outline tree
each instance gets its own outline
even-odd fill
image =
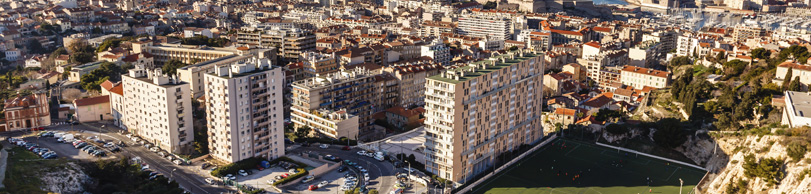
[[[92,33],[96,34],[100,34],[103,33],[102,29],[98,27],[96,27],[92,29]]]
[[[107,62],[103,62],[100,67],[94,70],[87,74],[82,75],[80,84],[85,90],[92,91],[100,91],[100,84],[109,79],[112,82],[116,82],[121,80],[121,75],[124,71],[117,65],[113,63]]]
[[[68,78],[70,74],[71,69],[72,71],[72,67],[66,67],[65,66],[64,71],[61,76],[63,80],[69,79]]]
[[[749,154],[744,157],[744,162],[743,166],[744,170],[744,175],[749,178],[759,177],[765,181],[770,185],[776,184],[780,182],[784,176],[784,174],[781,170],[784,161],[779,159],[771,158],[764,158],[759,161],[756,160],[753,154]]]
[[[800,81],[800,79],[793,79],[789,85],[788,84],[787,90],[792,91],[801,91],[802,89],[802,85]]]
[[[94,56],[92,53],[82,52],[78,52],[73,54],[71,54],[69,60],[70,62],[79,63],[86,63],[93,62],[94,58]]]
[[[617,135],[625,134],[629,131],[627,127],[623,125],[612,123],[605,127],[606,131],[612,134]]]
[[[84,94],[78,89],[72,88],[67,88],[62,91],[62,99],[67,101],[72,102],[73,100],[81,98]]]
[[[720,62],[726,59],[726,55],[725,51],[722,51],[718,52],[715,58],[718,62]]]
[[[802,159],[807,151],[807,146],[805,142],[801,140],[797,140],[789,143],[787,147],[787,154],[793,161],[798,162]]]
[[[790,83],[793,78],[793,68],[791,67],[790,66],[784,78],[785,79],[782,84],[782,86],[783,90],[787,90]]]
[[[299,139],[307,137],[311,130],[309,126],[305,126],[297,128],[294,134]]]
[[[518,48],[517,46],[513,46],[509,48],[510,51],[514,51],[519,49]]]
[[[753,49],[751,53],[752,53],[752,57],[759,59],[769,59],[771,55],[771,51],[763,48],[755,48],[757,49]]]
[[[162,68],[161,67],[163,73],[167,75],[173,75],[177,73],[177,71],[175,71],[179,68],[184,67],[188,64],[185,64],[180,61],[175,59],[170,59],[172,60],[167,61]]]
[[[740,75],[746,67],[747,63],[736,59],[737,60],[732,60],[724,63],[723,65],[724,67],[725,79],[728,79],[732,77]]]
[[[29,39],[29,40],[26,45],[27,50],[32,53],[41,54],[45,53],[45,50],[42,45],[38,40],[34,39]]]
[[[496,9],[497,7],[497,3],[494,1],[490,1],[486,2],[483,6],[483,9]]]
[[[670,148],[675,148],[682,145],[687,139],[688,134],[682,127],[681,123],[678,119],[674,118],[665,118],[657,122],[657,129],[653,137],[654,141],[659,145],[663,147]]]
[[[686,56],[676,56],[678,57],[673,57],[670,62],[671,69],[672,68],[678,67],[683,65],[687,65],[691,64],[691,60]]]

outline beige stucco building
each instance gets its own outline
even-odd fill
[[[155,145],[168,152],[180,154],[188,154],[192,152],[193,130],[191,96],[189,84],[162,74],[159,69],[152,71],[137,68],[130,70],[128,75],[122,75],[124,112],[122,120],[128,131]]]
[[[110,112],[110,97],[106,95],[100,96],[78,99],[74,100],[73,103],[75,108],[75,115],[76,119],[80,122],[91,122],[104,120],[108,120],[112,119]]]
[[[668,72],[640,67],[625,65],[621,71],[620,79],[622,84],[625,85],[640,89],[646,86],[654,88],[663,88],[668,86],[670,79],[670,73]]]
[[[205,90],[210,153],[213,158],[230,163],[253,157],[259,157],[270,160],[284,155],[284,141],[283,102],[282,95],[284,75],[280,67],[272,66],[268,59],[251,58],[247,61],[228,64],[216,67],[214,72],[205,74]]]
[[[542,53],[524,52],[520,50],[462,66],[449,68],[444,72],[428,78],[426,83],[425,144],[426,170],[443,178],[459,183],[470,179],[492,168],[499,154],[516,149],[520,146],[537,143],[544,135],[540,116],[542,105],[543,72],[545,64]]]

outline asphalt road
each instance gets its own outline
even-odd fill
[[[299,153],[309,151],[324,155],[328,154],[339,157],[343,160],[348,159],[359,164],[369,171],[368,172],[371,179],[367,188],[375,188],[381,193],[388,193],[392,189],[395,182],[395,176],[396,170],[390,162],[386,161],[381,162],[369,157],[357,155],[357,152],[361,150],[356,148],[348,151],[346,150],[341,150],[339,146],[332,146],[326,149],[322,149],[312,144],[310,147],[300,147],[290,151],[298,154]]]
[[[176,181],[182,187],[194,194],[218,194],[222,192],[235,192],[228,189],[207,184],[204,179],[208,177],[202,177],[186,166],[179,166],[162,157],[150,151],[144,147],[132,141],[127,137],[116,132],[105,132],[101,132],[125,142],[128,146],[123,148],[121,153],[125,156],[132,158],[136,157],[140,157],[142,161],[148,164],[150,169],[157,171],[164,175],[166,177]],[[93,127],[92,130],[98,131],[101,129]]]
[[[128,146],[122,148],[121,155],[132,158],[136,157],[140,157],[142,161],[148,164],[150,169],[158,172],[169,178],[175,180],[183,188],[194,194],[209,194],[232,193],[236,191],[232,189],[206,184],[204,180],[206,178],[194,173],[191,166],[179,166],[135,143],[125,136],[120,134],[116,131],[112,132],[96,127],[90,127],[82,125],[63,125],[59,126],[46,127],[45,130],[58,131],[68,131],[70,130],[83,131],[83,133],[94,133],[106,140],[115,139],[115,143],[120,140],[126,143]],[[28,132],[15,131],[0,133],[0,136],[10,137],[20,136]],[[78,152],[72,150],[64,149],[58,151],[67,152]],[[93,124],[99,126],[102,124]]]

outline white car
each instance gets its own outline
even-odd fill
[[[329,148],[329,144],[321,144],[319,147],[323,149],[325,149]]]
[[[206,177],[205,182],[209,184],[214,184],[214,179],[212,178],[207,178]]]
[[[357,154],[363,156],[367,155],[366,154],[366,151],[362,150],[360,151],[358,151]]]
[[[225,179],[231,180],[235,180],[237,178],[235,176],[231,174],[227,174],[225,177]]]
[[[317,184],[318,188],[322,188],[328,184],[328,182],[327,181],[324,181],[320,182],[318,185]]]
[[[369,152],[365,154],[365,156],[370,157],[374,157],[374,154],[370,152]]]
[[[239,169],[238,174],[244,176],[242,177],[247,176],[248,176],[248,173],[244,170],[240,170]]]
[[[267,183],[272,185],[273,184],[277,181],[274,179],[269,179],[271,180],[267,180]]]
[[[416,169],[410,168],[404,168],[404,170],[409,171],[407,172],[413,173],[417,170]]]

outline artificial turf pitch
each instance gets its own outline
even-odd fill
[[[684,181],[682,193],[687,194],[691,191],[704,175],[705,171],[690,167],[652,158],[616,150],[592,144],[569,140],[558,139],[540,149],[471,190],[475,194],[534,194],[538,193],[565,194],[639,194],[647,193],[679,194],[679,177]]]

